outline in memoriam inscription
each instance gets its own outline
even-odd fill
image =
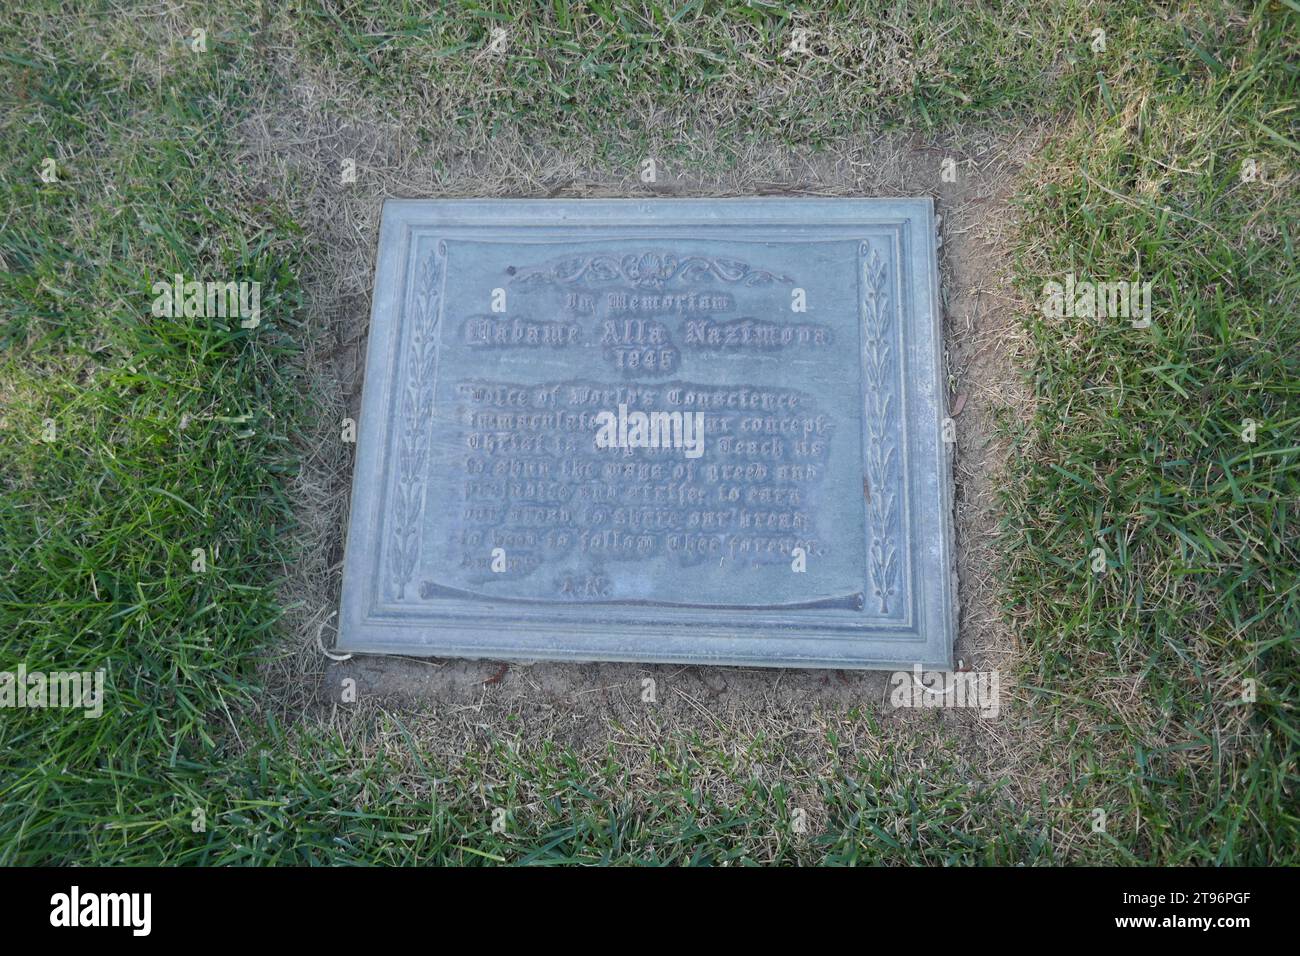
[[[934,212],[929,200],[391,200],[384,207],[343,581],[339,646],[348,651],[518,659],[615,660],[819,667],[950,667],[955,628],[949,451],[944,442]]]

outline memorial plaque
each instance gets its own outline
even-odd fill
[[[944,400],[933,210],[930,200],[747,199],[743,200],[530,200],[388,201],[383,213],[344,572],[339,647],[347,651],[506,659],[606,660],[814,667],[949,668],[956,633],[949,450],[943,435]]]

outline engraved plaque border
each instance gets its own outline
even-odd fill
[[[945,406],[933,205],[929,199],[771,199],[702,200],[388,200],[383,211],[341,599],[339,648],[346,651],[506,659],[605,660],[850,668],[951,667],[957,615],[953,560],[951,461],[939,430]],[[655,246],[712,236],[733,243],[858,242],[858,300],[861,340],[865,555],[862,592],[867,612],[851,621],[796,605],[781,608],[641,606],[636,602],[545,604],[487,598],[416,600],[419,520],[433,493],[424,485],[448,253],[457,241],[535,244],[628,240]]]

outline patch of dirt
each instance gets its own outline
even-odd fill
[[[908,747],[947,738],[974,774],[1009,778],[1012,789],[1028,793],[1038,786],[1023,770],[1042,751],[1012,681],[1021,649],[999,610],[993,542],[998,529],[994,478],[1008,456],[1008,442],[995,436],[998,419],[1027,420],[1030,401],[1015,364],[1024,344],[1009,279],[1012,214],[1008,204],[1017,173],[1045,136],[1044,130],[973,132],[943,143],[900,134],[841,143],[814,153],[754,145],[742,156],[726,155],[704,136],[690,137],[687,158],[660,159],[658,184],[640,184],[635,160],[620,168],[587,166],[577,148],[560,151],[528,143],[505,131],[445,130],[430,116],[391,117],[333,110],[334,94],[298,77],[286,82],[292,94],[241,126],[242,166],[287,203],[310,239],[302,365],[322,416],[303,445],[304,465],[292,488],[306,533],[307,551],[290,573],[285,647],[268,666],[268,684],[283,715],[341,716],[340,689],[350,677],[364,701],[416,714],[432,751],[456,753],[484,730],[521,740],[554,741],[593,755],[627,735],[731,731],[784,736],[815,725],[816,733],[794,735],[815,748],[830,724],[843,741],[861,736],[864,712]],[[933,196],[942,219],[940,247],[950,403],[957,426],[955,496],[960,608],[958,655],[963,667],[1000,672],[1002,708],[996,719],[970,712],[892,709],[887,673],[624,664],[511,663],[362,656],[331,663],[317,647],[333,641],[354,446],[339,440],[343,417],[358,418],[380,208],[385,197],[641,197],[648,196]],[[356,182],[344,183],[340,172],[348,159],[356,165]],[[943,182],[942,163],[956,160],[956,182]]]

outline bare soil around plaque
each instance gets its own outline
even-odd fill
[[[243,124],[243,160],[267,182],[286,184],[279,197],[314,239],[302,278],[310,335],[302,362],[321,416],[294,487],[295,506],[312,543],[290,575],[286,596],[292,624],[270,680],[288,714],[335,709],[345,680],[354,680],[360,700],[420,716],[421,740],[448,754],[464,750],[473,734],[505,735],[527,744],[555,743],[596,756],[620,736],[649,748],[662,734],[691,736],[750,728],[786,741],[802,759],[822,745],[824,720],[852,739],[878,720],[880,739],[922,753],[939,738],[979,775],[1007,776],[1028,794],[1039,784],[1030,774],[1006,772],[1038,750],[1029,724],[1015,719],[1017,640],[998,607],[994,545],[999,516],[994,491],[1010,445],[996,433],[999,420],[1026,420],[1031,401],[1016,357],[1025,349],[1018,300],[1011,284],[1009,242],[1015,223],[1010,201],[1021,170],[1046,132],[1038,128],[980,131],[943,141],[896,133],[807,151],[752,146],[741,158],[723,156],[699,136],[692,154],[661,163],[653,185],[640,182],[640,169],[585,166],[576,152],[542,149],[498,134],[470,144],[434,135],[421,144],[403,130],[426,128],[432,117],[341,116],[322,105],[330,95],[298,83],[293,100],[279,103]],[[1008,712],[993,723],[973,712],[908,710],[891,706],[889,673],[879,672],[624,664],[527,663],[364,655],[333,663],[318,651],[318,638],[328,646],[334,631],[354,448],[338,439],[344,418],[359,418],[378,222],[383,199],[390,197],[535,197],[930,196],[941,218],[940,261],[950,411],[959,427],[954,474],[960,609],[959,668],[999,671]],[[340,182],[342,163],[351,158],[359,172],[356,182]],[[945,159],[955,164],[951,183],[942,174]],[[642,698],[653,680],[653,703]]]

